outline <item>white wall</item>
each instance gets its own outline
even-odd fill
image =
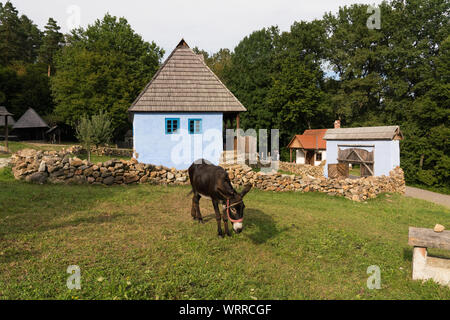
[[[133,123],[134,148],[139,162],[147,164],[162,165],[171,168],[173,167],[179,170],[187,169],[196,160],[203,158],[217,165],[219,164],[220,157],[223,151],[223,118],[222,113],[214,113],[135,113]],[[165,121],[166,118],[180,118],[180,132],[176,134],[166,134]],[[188,119],[202,119],[202,134],[189,134],[188,129]]]
[[[350,145],[356,148],[360,145],[373,145],[373,148],[361,148],[370,151],[374,150],[374,175],[379,176],[384,175],[388,176],[390,171],[397,166],[400,166],[400,155],[399,140],[363,141],[333,141],[327,140],[327,163],[324,169],[324,175],[328,178],[328,174],[327,170],[328,164],[334,164],[338,163],[337,159],[338,155],[338,145]]]
[[[316,153],[316,157],[317,159],[317,154],[320,153],[322,154],[322,160],[318,161],[315,161],[315,164],[313,165],[318,166],[323,162],[321,161],[326,160],[326,151],[317,151]]]
[[[305,164],[305,153],[300,149],[296,149],[296,163],[299,164]]]

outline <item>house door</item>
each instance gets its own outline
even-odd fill
[[[307,150],[306,153],[305,164],[314,165],[314,158],[315,154],[314,151]]]

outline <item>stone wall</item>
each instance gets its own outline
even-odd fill
[[[29,149],[25,149],[17,153],[12,156],[12,167],[13,173],[16,179],[24,180],[29,182],[42,183],[48,182],[50,183],[81,184],[85,183],[97,185],[111,185],[140,183],[171,184],[185,184],[188,180],[186,171],[179,171],[159,166],[147,165],[139,163],[134,159],[128,160],[110,160],[103,163],[90,163],[86,160],[82,160],[76,157],[71,153],[63,150],[59,152],[53,151],[38,151]]]
[[[94,154],[101,156],[110,156],[123,157],[127,157],[131,158],[133,155],[133,150],[131,149],[126,149],[114,148],[105,146],[101,146],[97,147],[96,146],[92,146],[90,151]],[[84,150],[82,146],[77,145],[73,146],[72,146],[66,150],[68,152],[79,155],[80,154],[85,154],[87,153],[85,149]]]
[[[160,184],[189,184],[187,171],[138,163],[136,159],[126,160],[110,160],[106,162],[93,164],[77,158],[71,153],[64,150],[59,152],[53,151],[39,151],[27,149],[12,155],[12,169],[16,179],[37,183],[65,183],[111,185],[145,183]],[[398,167],[391,171],[390,176],[371,177],[356,179],[328,179],[322,176],[317,178],[310,175],[303,176],[279,174],[268,174],[253,171],[250,167],[243,165],[224,165],[233,184],[237,187],[250,184],[261,190],[281,192],[289,191],[310,192],[320,192],[332,195],[343,196],[354,201],[362,201],[372,198],[383,192],[392,192],[405,193],[405,184],[402,169]]]
[[[291,172],[292,173],[299,176],[306,177],[310,176],[312,177],[319,178],[324,176],[323,171],[323,166],[316,166],[286,162],[281,162],[280,160],[279,165],[279,170]]]

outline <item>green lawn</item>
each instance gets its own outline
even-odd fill
[[[109,187],[95,186],[34,185],[13,181],[10,169],[4,169],[0,175],[0,299],[281,299],[450,299],[450,289],[430,282],[423,283],[411,280],[411,265],[412,249],[407,244],[409,226],[432,228],[437,223],[449,226],[450,210],[427,202],[395,195],[384,195],[365,203],[355,203],[343,198],[314,193],[275,193],[252,190],[246,198],[245,228],[242,234],[223,239],[216,236],[216,223],[210,201],[201,200],[202,212],[206,222],[203,226],[191,220],[190,209],[189,187],[170,187],[146,185]],[[66,272],[68,265],[78,265],[81,269],[81,290],[67,290],[66,283],[69,276]],[[381,269],[382,290],[369,290],[366,285],[368,277],[367,268],[377,264]],[[436,255],[450,258],[450,252],[432,251]]]

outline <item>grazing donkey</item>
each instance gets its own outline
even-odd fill
[[[233,228],[236,233],[240,233],[243,228],[243,218],[245,206],[243,202],[243,198],[250,190],[252,186],[246,185],[241,193],[236,192],[232,186],[227,172],[222,167],[216,166],[206,160],[203,159],[193,162],[188,171],[192,189],[193,197],[191,213],[193,219],[203,223],[203,219],[200,212],[199,201],[202,196],[212,200],[213,206],[215,211],[218,228],[218,235],[224,237],[221,226],[221,216],[219,208],[219,202],[222,202],[224,208],[222,218],[224,222],[225,232],[228,236],[231,236],[228,226],[228,219],[232,222]]]

